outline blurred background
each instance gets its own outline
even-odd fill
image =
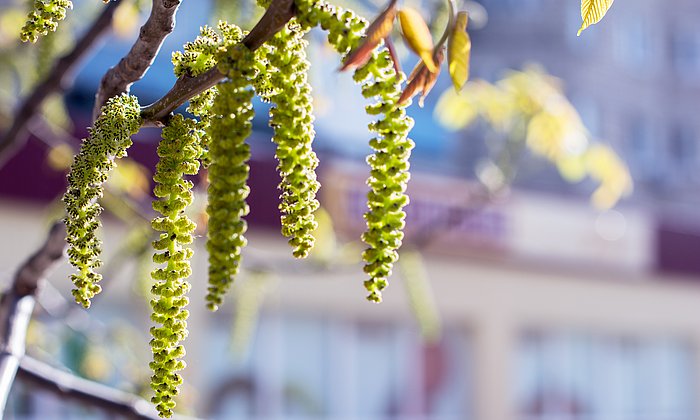
[[[212,314],[203,307],[206,285],[205,176],[201,177],[192,214],[200,226],[194,261],[184,389],[178,409],[206,418],[297,419],[644,420],[700,420],[700,196],[700,28],[700,4],[695,0],[617,0],[604,20],[577,37],[581,4],[576,0],[470,0],[459,3],[470,12],[469,32],[472,39],[471,81],[458,95],[444,73],[423,108],[413,105],[408,112],[416,120],[406,240],[381,306],[365,302],[359,240],[364,224],[369,131],[361,97],[349,74],[337,73],[339,60],[316,31],[309,34],[321,187],[317,247],[308,261],[295,261],[279,230],[276,164],[265,104],[256,103],[250,185],[249,247],[244,252],[244,269],[222,309]],[[148,396],[150,254],[150,190],[159,130],[144,128],[110,180],[104,202],[104,290],[87,313],[71,302],[68,263],[63,263],[43,290],[30,332],[29,353],[91,379]],[[0,281],[8,285],[17,266],[41,243],[51,222],[61,217],[66,171],[90,123],[94,94],[101,77],[128,50],[151,2],[124,2],[116,14],[113,33],[82,66],[69,93],[52,97],[30,127],[30,138],[0,170]],[[19,46],[16,33],[26,14],[24,1],[0,0],[0,133],[8,126],[14,109],[49,68],[50,58],[65,52],[102,5],[78,0],[63,27],[32,50]],[[253,22],[260,12],[223,1],[184,1],[177,17],[178,24],[149,73],[131,89],[144,105],[162,96],[174,82],[169,54],[194,38],[216,10],[238,22]],[[18,382],[9,401],[8,418],[112,418]],[[442,30],[445,4],[408,2],[430,16],[437,34]],[[383,8],[382,2],[359,0],[348,4],[369,18]],[[416,62],[397,44],[406,72]]]

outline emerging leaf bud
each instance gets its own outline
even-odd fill
[[[387,7],[370,25],[366,32],[366,36],[359,46],[351,51],[345,59],[340,71],[361,66],[365,64],[369,59],[373,50],[378,46],[381,40],[388,37],[393,27],[393,23],[396,16],[396,0],[392,0]]]
[[[439,74],[439,67],[444,59],[444,46],[437,51],[433,57],[438,67],[438,72],[430,72],[423,61],[418,63],[412,72],[408,79],[408,84],[402,93],[398,103],[403,105],[420,91],[422,91],[418,106],[423,107],[425,98],[432,89],[436,81]]]

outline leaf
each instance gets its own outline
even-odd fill
[[[401,67],[399,58],[392,41],[390,37],[387,36],[384,41],[391,58],[395,72],[398,77],[401,72]]]
[[[396,0],[392,0],[387,7],[371,24],[367,30],[365,38],[359,46],[348,54],[342,66],[339,71],[343,71],[347,69],[360,66],[367,62],[372,52],[377,46],[381,40],[388,37],[393,27],[393,22],[396,15]]]
[[[437,71],[437,66],[433,59],[433,50],[434,46],[430,30],[418,11],[411,8],[403,8],[399,13],[399,19],[403,35],[408,45],[423,61],[430,72],[433,73]]]
[[[404,104],[421,90],[422,92],[419,102],[419,106],[422,108],[424,104],[424,99],[432,89],[436,82],[439,74],[439,67],[444,59],[444,47],[442,47],[432,57],[437,66],[437,71],[431,72],[426,66],[424,60],[418,63],[407,80],[407,85],[399,99],[398,104]]]
[[[586,169],[586,162],[581,155],[575,155],[573,156],[564,156],[555,162],[561,176],[568,182],[573,183],[582,181],[587,174]]]
[[[432,56],[437,66],[437,70],[433,72],[429,72],[427,76],[426,80],[423,86],[421,96],[419,100],[419,107],[423,108],[424,104],[424,100],[427,96],[434,86],[437,80],[438,76],[440,72],[440,66],[444,60],[445,53],[445,49],[446,48],[442,47]]]
[[[596,208],[604,210],[613,207],[622,197],[630,194],[633,189],[633,183],[627,167],[620,157],[616,154],[614,150],[608,146],[600,144],[593,144],[586,152],[584,157],[586,161],[588,172],[591,178],[600,182],[599,186],[593,194],[591,200]]]
[[[582,0],[581,7],[582,24],[576,36],[580,36],[583,31],[590,26],[599,22],[605,15],[612,5],[614,0]]]
[[[468,16],[467,12],[459,12],[455,26],[452,31],[448,40],[448,63],[449,73],[453,82],[456,91],[460,91],[468,79],[469,75],[470,61],[471,40],[466,30],[468,20]]]
[[[401,95],[398,101],[398,105],[403,105],[421,90],[427,81],[427,75],[429,72],[423,61],[421,61],[416,66],[409,77],[408,82]]]
[[[464,128],[473,123],[478,115],[478,111],[472,97],[462,92],[461,94],[451,90],[447,90],[441,96],[435,108],[434,115],[439,123],[449,130],[456,131]]]

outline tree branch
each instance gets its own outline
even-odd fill
[[[141,28],[137,39],[127,54],[103,76],[96,94],[93,112],[93,121],[99,114],[101,107],[111,98],[129,90],[131,85],[142,78],[151,66],[165,39],[173,30],[175,26],[175,15],[182,0],[153,0],[150,16]]]
[[[162,126],[165,118],[172,112],[188,100],[212,87],[226,77],[216,67],[196,77],[184,76],[179,78],[169,92],[156,102],[142,109],[142,117],[145,125]],[[295,14],[294,0],[274,0],[261,19],[241,42],[253,52],[262,45],[279,31]]]
[[[26,139],[26,127],[30,120],[35,116],[44,100],[53,93],[65,90],[70,86],[75,68],[89,52],[98,39],[111,27],[114,12],[122,0],[115,0],[110,2],[81,38],[77,42],[72,51],[59,59],[44,80],[34,88],[30,96],[25,99],[12,118],[13,123],[6,133],[0,139],[0,167]]]
[[[65,244],[65,230],[63,222],[56,222],[52,227],[45,242],[40,249],[29,258],[18,270],[8,291],[3,295],[0,307],[0,413],[4,412],[5,407],[18,367],[20,359],[24,356],[27,330],[35,303],[35,296],[40,283],[46,276],[48,272],[62,257]]]
[[[21,360],[18,372],[18,378],[31,384],[45,389],[62,397],[73,399],[87,405],[103,409],[111,413],[118,414],[129,418],[144,419],[160,419],[153,405],[147,401],[139,397],[96,382],[81,378],[32,358],[24,356]]]

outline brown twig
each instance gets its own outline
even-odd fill
[[[34,88],[30,96],[25,99],[12,118],[13,123],[0,139],[0,167],[26,139],[26,126],[38,112],[39,108],[46,98],[52,94],[67,89],[71,84],[74,70],[103,34],[109,30],[115,10],[122,0],[114,0],[108,4],[86,32],[76,43],[73,49],[67,54],[59,59],[44,80]]]
[[[5,292],[0,303],[0,413],[4,412],[5,406],[19,365],[20,359],[24,356],[27,330],[35,303],[35,297],[40,283],[51,269],[62,257],[65,244],[65,229],[62,222],[56,222],[52,227],[44,243],[39,250],[30,257],[17,271],[10,289]]]
[[[165,39],[173,30],[175,26],[175,15],[182,0],[153,0],[150,16],[140,30],[139,35],[128,53],[113,67],[103,76],[96,94],[93,112],[93,121],[99,114],[100,110],[107,100],[124,92],[128,92],[131,85],[142,78],[151,66]]]
[[[128,418],[143,419],[159,419],[156,411],[152,404],[139,397],[96,382],[81,378],[32,358],[24,356],[21,360],[17,374],[19,379],[59,395],[63,398],[73,399],[87,405],[103,409],[110,413],[122,415]]]
[[[160,99],[152,104],[142,109],[142,117],[145,125],[161,126],[166,117],[189,99],[209,89],[226,77],[216,67],[196,77],[184,75],[178,79],[171,90]],[[243,40],[242,44],[253,52],[273,36],[293,17],[295,13],[293,0],[274,0],[260,20]]]

